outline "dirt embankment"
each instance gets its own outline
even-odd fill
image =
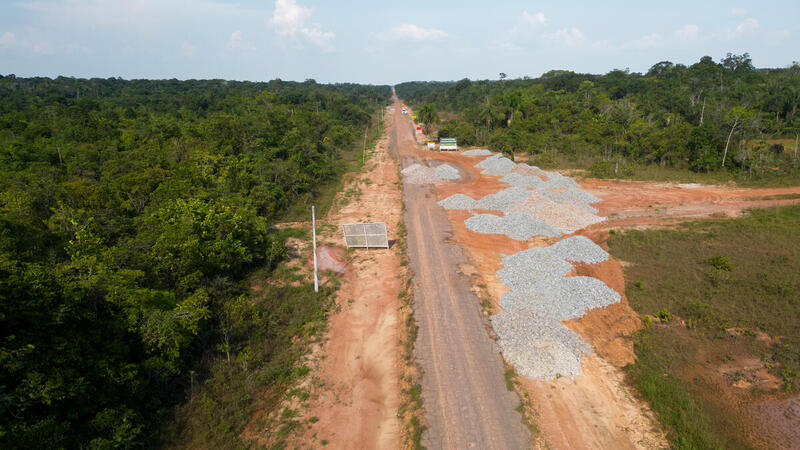
[[[401,351],[399,343],[400,318],[398,293],[401,289],[403,268],[400,263],[401,259],[398,248],[361,250],[346,252],[342,249],[341,225],[345,223],[383,221],[387,223],[390,242],[397,239],[398,225],[401,218],[401,193],[398,186],[397,163],[387,154],[388,136],[377,144],[374,156],[367,162],[365,171],[347,182],[342,194],[337,199],[338,206],[320,224],[319,242],[333,249],[319,249],[320,263],[337,271],[344,270],[336,299],[337,311],[330,316],[328,330],[323,344],[315,353],[310,376],[305,386],[310,394],[307,407],[302,411],[306,423],[312,424],[293,441],[292,446],[315,448],[324,444],[332,448],[399,448],[402,441],[402,425],[397,415],[400,403]]]

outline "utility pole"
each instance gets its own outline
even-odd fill
[[[316,247],[316,239],[315,216],[315,208],[316,207],[312,206],[312,227],[313,249],[313,253],[314,275],[314,291],[318,292],[319,288],[318,277],[317,258]]]

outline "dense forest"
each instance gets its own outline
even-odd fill
[[[772,176],[793,177],[800,173],[800,161],[797,154],[797,137],[800,132],[800,63],[781,69],[755,69],[747,53],[740,55],[729,54],[718,63],[708,56],[689,66],[666,61],[657,63],[645,74],[614,70],[604,75],[581,74],[565,71],[550,71],[539,78],[491,81],[409,82],[396,85],[398,96],[418,107],[431,107],[443,117],[438,126],[439,137],[457,137],[462,146],[484,146],[507,153],[529,152],[540,165],[566,160],[580,163],[602,176],[640,164],[690,169],[696,172],[723,171],[749,178]]]
[[[203,375],[200,360],[211,352],[243,367],[266,364],[276,348],[288,343],[269,339],[277,329],[302,318],[283,298],[294,292],[277,292],[262,303],[249,302],[244,279],[255,269],[267,274],[285,254],[284,243],[270,226],[297,208],[304,210],[326,185],[337,181],[343,169],[341,153],[361,147],[363,135],[391,94],[389,86],[329,85],[275,81],[264,83],[209,81],[20,78],[0,75],[0,428],[0,448],[72,448],[149,445],[155,428]],[[270,345],[250,350],[239,337],[257,330]]]

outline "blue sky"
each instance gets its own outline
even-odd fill
[[[2,0],[0,7],[0,75],[13,73],[19,76],[54,76],[146,78],[218,78],[244,80],[303,80],[311,77],[320,82],[394,83],[411,80],[441,80],[497,78],[500,71],[512,78],[539,75],[554,68],[602,74],[616,68],[643,71],[663,59],[690,65],[706,54],[718,61],[728,52],[749,52],[756,67],[785,67],[800,58],[800,1],[734,2],[710,1],[637,2],[609,1],[576,2],[492,1],[382,1],[244,0]]]

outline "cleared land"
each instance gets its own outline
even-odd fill
[[[516,394],[507,390],[503,375],[505,370],[496,345],[486,332],[486,322],[481,313],[479,299],[470,290],[470,281],[458,268],[466,261],[459,246],[449,242],[451,227],[443,210],[437,204],[433,186],[406,183],[404,187],[405,217],[408,233],[408,252],[414,274],[414,297],[415,317],[419,327],[416,355],[422,370],[422,396],[429,429],[423,437],[423,445],[429,448],[482,448],[515,449],[528,447],[529,434],[521,422],[522,416],[514,410],[520,404]],[[406,117],[397,115],[392,141],[405,168],[420,162],[425,153],[420,153]],[[396,101],[395,108],[400,111],[401,104]]]
[[[800,383],[800,277],[797,271],[800,259],[800,206],[753,210],[742,218],[692,222],[667,230],[628,231],[612,235],[609,241],[612,254],[626,262],[627,291],[632,307],[646,318],[646,327],[636,339],[637,364],[628,368],[633,380],[650,401],[662,420],[673,444],[697,448],[800,448],[800,417],[798,388]]]

